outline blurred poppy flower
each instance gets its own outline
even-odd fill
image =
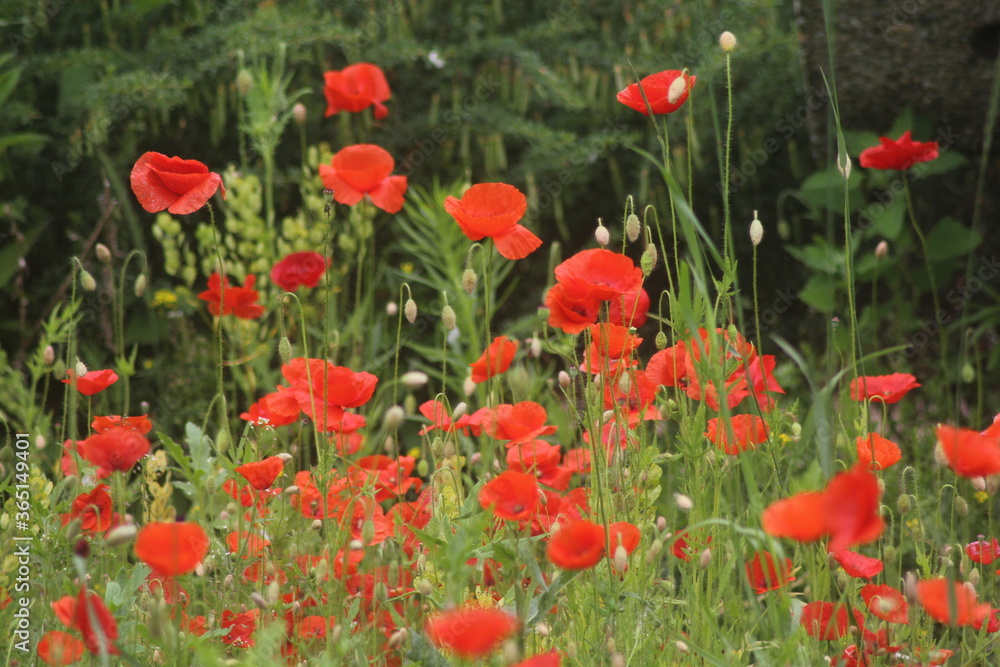
[[[965,550],[969,558],[974,562],[986,565],[992,564],[1000,555],[1000,542],[995,538],[988,542],[983,540],[980,534],[980,540],[967,545]]]
[[[904,373],[897,373],[883,376],[862,376],[851,381],[850,388],[850,397],[854,400],[879,400],[887,404],[892,404],[897,402],[911,390],[920,386],[913,375]]]
[[[289,254],[275,264],[271,271],[271,280],[282,289],[288,292],[293,292],[302,286],[313,288],[318,284],[324,272],[330,265],[330,260],[313,251],[303,251]]]
[[[193,571],[206,555],[209,547],[209,539],[203,528],[198,524],[190,522],[167,523],[163,522],[154,522],[144,526],[139,530],[135,544],[135,551],[138,558],[151,567],[153,571],[167,577],[174,577]]]
[[[557,427],[546,425],[547,417],[546,409],[539,404],[531,401],[523,401],[516,404],[500,404],[484,418],[484,427],[487,433],[493,438],[504,441],[507,447],[532,441],[539,437],[556,433]]]
[[[938,445],[948,464],[957,475],[969,478],[982,477],[1000,473],[1000,438],[982,435],[974,430],[958,428],[946,425],[939,425],[936,430]]]
[[[673,535],[673,541],[671,547],[671,553],[676,557],[686,562],[691,562],[693,556],[699,553],[710,545],[713,539],[711,535],[705,535],[701,530],[695,535],[690,535],[687,530],[680,530]]]
[[[266,547],[270,545],[270,541],[256,534],[246,531],[234,531],[229,534],[226,539],[226,543],[229,549],[229,553],[238,554],[245,559],[255,557],[261,554]]]
[[[437,647],[449,650],[459,657],[471,660],[483,658],[498,648],[502,642],[516,631],[518,623],[516,618],[500,609],[492,608],[464,607],[438,613],[429,617],[424,626],[428,638]]]
[[[779,567],[777,560],[771,553],[764,551],[757,551],[745,564],[745,570],[747,578],[751,586],[758,595],[778,589],[796,579],[792,574],[792,562],[790,558],[785,558]]]
[[[114,618],[105,605],[101,597],[93,592],[87,593],[86,589],[81,589],[73,611],[72,626],[80,631],[87,649],[94,654],[106,653],[116,655],[121,654],[114,642],[118,636],[117,624]]]
[[[481,383],[496,375],[502,374],[509,368],[518,347],[518,341],[510,341],[505,335],[495,338],[476,362],[469,364],[472,371],[472,380],[476,383]]]
[[[511,666],[513,667],[561,667],[561,655],[555,648],[545,653],[540,654]]]
[[[618,93],[617,100],[621,103],[645,115],[650,115],[646,105],[647,99],[653,114],[669,114],[680,108],[687,99],[691,88],[695,85],[696,77],[688,75],[679,70],[668,70],[647,76],[639,82],[630,85]],[[683,79],[683,83],[677,83],[677,79]]]
[[[480,489],[479,502],[482,507],[502,519],[517,521],[528,519],[533,515],[538,504],[540,495],[536,479],[533,475],[509,470],[498,475],[487,483]]]
[[[128,471],[142,458],[149,453],[150,443],[144,435],[134,430],[118,426],[90,436],[79,444],[78,452],[82,458],[97,466],[102,477],[106,476],[112,471]]]
[[[899,139],[894,140],[884,137],[879,137],[880,145],[868,148],[861,152],[859,158],[860,167],[867,168],[897,170],[904,171],[919,163],[931,161],[939,157],[939,146],[937,142],[916,142],[911,139],[911,131],[905,131]]]
[[[527,209],[526,197],[514,186],[503,183],[483,183],[471,186],[460,199],[450,196],[445,199],[444,208],[456,221],[465,235],[472,241],[478,241],[485,237],[492,238],[500,254],[507,259],[516,260],[526,257],[539,247],[542,241],[519,222]]]
[[[580,518],[561,526],[560,530],[549,537],[546,553],[549,561],[558,568],[566,570],[580,570],[590,568],[598,564],[605,554],[605,527]]]
[[[848,575],[855,578],[861,577],[870,579],[883,571],[884,567],[884,563],[878,559],[865,556],[856,552],[844,549],[830,553],[833,557],[841,566]]]
[[[376,145],[368,144],[360,144],[344,148],[335,154],[330,165],[319,165],[319,171],[324,187],[333,190],[335,202],[353,206],[368,195],[375,206],[389,213],[396,213],[402,208],[407,187],[407,178],[401,175],[391,176],[395,163],[391,155],[384,149]]]
[[[820,640],[835,640],[844,637],[850,629],[850,623],[847,605],[840,603],[818,601],[806,604],[802,611],[801,624],[809,635]],[[864,627],[864,618],[857,609],[853,609],[855,624],[859,627]]]
[[[877,617],[890,623],[908,624],[908,605],[901,592],[886,584],[868,584],[861,588],[860,594],[871,613]]]
[[[463,414],[456,420],[452,420],[452,412],[448,410],[443,402],[436,400],[431,400],[419,405],[419,412],[432,423],[420,430],[419,435],[424,435],[436,429],[449,433],[457,431],[466,435],[470,434],[476,436],[480,435],[484,417],[490,412],[489,408],[482,408],[471,415]]]
[[[155,152],[146,152],[135,163],[130,176],[131,187],[140,204],[147,212],[154,213],[165,209],[170,213],[176,215],[190,214],[203,207],[219,188],[225,200],[225,189],[220,175],[209,171],[207,166],[196,160],[187,160],[176,157],[171,157]]]
[[[257,627],[256,619],[258,615],[257,609],[237,614],[227,609],[223,611],[220,625],[221,629],[228,630],[228,634],[222,637],[223,643],[242,648],[250,648],[254,646],[255,642],[252,636]]]
[[[68,378],[62,380],[62,383],[74,385],[81,394],[88,396],[94,395],[102,391],[117,381],[119,377],[113,370],[109,369],[88,371],[84,376],[77,377],[73,368],[66,371]]]
[[[85,532],[105,532],[111,527],[114,515],[113,508],[113,501],[108,491],[109,487],[104,484],[99,484],[91,492],[78,495],[73,501],[70,512],[62,517],[65,524],[77,518],[81,518],[81,529]]]
[[[271,456],[261,461],[248,463],[235,468],[235,471],[244,477],[252,487],[260,491],[270,488],[279,474],[283,471],[284,460],[280,457],[276,456]]]
[[[746,414],[732,415],[729,420],[729,427],[719,425],[719,418],[708,419],[706,437],[720,449],[731,455],[735,455],[752,448],[767,440],[769,430],[766,423],[759,416]]]
[[[208,289],[198,295],[199,299],[208,302],[209,313],[216,316],[232,314],[241,319],[256,319],[262,316],[265,311],[264,307],[256,303],[259,297],[258,292],[253,289],[256,278],[253,274],[247,276],[243,287],[238,287],[230,284],[228,278],[224,278],[217,272],[211,275],[208,282]]]
[[[875,470],[884,470],[901,460],[901,452],[897,444],[876,433],[871,433],[866,437],[858,437],[856,441],[856,449],[858,456],[858,464],[866,469]]]
[[[342,111],[355,113],[374,105],[374,118],[383,119],[388,115],[388,111],[382,103],[390,99],[391,92],[383,71],[376,65],[362,62],[348,66],[341,70],[328,71],[324,73],[324,93],[328,105],[324,116],[328,117]]]
[[[933,618],[942,623],[956,625],[973,625],[982,622],[991,612],[991,605],[978,603],[976,593],[960,582],[950,582],[944,578],[920,581],[917,585],[917,596],[925,611]]]
[[[609,551],[608,558],[613,560],[617,551],[618,547],[622,547],[628,556],[639,546],[641,539],[641,532],[637,526],[628,522],[616,522],[609,525],[607,530]]]
[[[41,637],[37,647],[38,657],[52,667],[69,665],[80,660],[85,649],[85,644],[74,636],[60,630],[50,630]]]
[[[96,416],[90,426],[98,433],[113,427],[118,426],[133,430],[145,435],[152,429],[152,424],[147,415],[131,416],[124,416],[112,415],[110,416]]]

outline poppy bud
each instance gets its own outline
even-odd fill
[[[979,569],[974,569],[968,574],[968,578],[967,582],[974,588],[978,588],[981,581],[981,575]]]
[[[430,596],[434,592],[434,588],[432,584],[428,579],[424,578],[419,578],[415,583],[415,587],[418,592],[422,595],[426,596]]]
[[[463,271],[461,279],[462,286],[466,293],[471,295],[477,286],[478,281],[478,277],[475,271],[470,266]]]
[[[595,232],[595,238],[599,245],[606,246],[610,241],[610,235],[608,230],[602,223],[601,219],[598,219],[598,226]]]
[[[880,495],[884,493],[885,489],[885,484],[884,479],[878,477],[877,481],[877,485],[879,492]]]
[[[503,654],[503,664],[508,665],[513,665],[519,661],[521,657],[521,653],[516,641],[509,639],[503,643],[502,656]],[[544,624],[540,623],[536,625],[536,633],[539,626],[544,626]],[[546,634],[541,636],[547,636],[547,632]]]
[[[404,305],[404,316],[410,324],[414,323],[418,314],[418,308],[416,302],[412,298],[408,298]]]
[[[82,361],[78,360],[75,366],[75,372],[78,378],[84,376],[88,373],[88,368]]]
[[[655,341],[655,345],[658,350],[662,350],[666,348],[668,341],[666,334],[661,330],[656,334]]]
[[[266,610],[268,606],[267,602],[262,595],[255,591],[251,593],[250,597],[255,606],[262,610]]]
[[[631,386],[631,376],[628,373],[622,374],[619,380],[618,385],[620,392],[627,395],[630,390]]]
[[[898,511],[902,514],[906,513],[910,510],[912,506],[909,494],[901,494],[897,499],[897,503],[896,503]]]
[[[971,480],[972,485],[975,491],[980,492],[986,491],[987,486],[985,477],[976,477]]]
[[[319,519],[314,519],[310,525],[310,529],[317,531],[322,529],[323,525],[322,521]]]
[[[613,560],[614,567],[617,571],[622,572],[627,568],[628,562],[628,555],[627,551],[623,545],[619,544],[615,550]]]
[[[533,336],[529,341],[529,352],[532,357],[536,358],[540,358],[542,351],[542,340],[536,336]]]
[[[299,494],[301,492],[300,488],[296,485],[290,485],[284,489],[283,493],[288,496],[295,495]]]
[[[399,405],[393,405],[387,409],[383,418],[383,425],[386,430],[391,431],[395,431],[402,424],[405,419],[405,412],[403,407]]]
[[[397,302],[391,301],[386,304],[386,313],[389,317],[394,316],[398,313],[398,307]]]
[[[763,227],[757,216],[757,211],[754,211],[754,218],[750,225],[749,232],[751,243],[756,247],[762,240],[764,233]]]
[[[456,329],[457,324],[456,320],[457,320],[456,314],[453,308],[449,305],[445,305],[442,310],[441,316],[442,318],[442,322],[446,331],[452,331]]]
[[[81,270],[80,277],[80,287],[86,291],[91,292],[96,291],[96,282],[93,276],[87,270]]]
[[[655,245],[651,243],[647,246],[640,259],[640,267],[644,275],[648,276],[656,266],[658,257]]]
[[[611,667],[625,667],[626,663],[624,656],[620,653],[615,652],[612,656],[610,664],[611,664]],[[613,640],[609,640],[609,644],[613,643]]]
[[[136,279],[133,287],[136,298],[142,298],[146,290],[148,282],[145,274],[140,274]]]
[[[687,82],[685,76],[678,76],[670,85],[667,92],[667,103],[674,106],[687,89]]]
[[[641,229],[641,225],[638,217],[633,213],[631,213],[626,220],[625,228],[626,234],[630,242],[635,242],[639,237]]]
[[[374,522],[370,519],[368,519],[363,522],[361,534],[361,539],[363,544],[371,544],[375,536],[375,529]]]
[[[407,629],[404,627],[393,633],[389,639],[387,644],[389,649],[394,650],[402,646],[406,641],[408,633]]]
[[[417,409],[416,398],[412,393],[408,393],[404,398],[403,407],[406,414],[414,414]]]
[[[426,459],[421,459],[417,464],[417,474],[422,478],[427,477],[429,470],[429,465]]]
[[[966,383],[970,383],[974,380],[976,376],[974,368],[970,364],[966,363],[963,367],[961,373],[962,380]]]
[[[651,564],[657,560],[663,548],[663,543],[660,539],[656,539],[651,544],[646,554],[647,562]]]
[[[958,515],[964,517],[968,515],[969,509],[967,501],[961,496],[955,497],[953,505],[955,510]]]
[[[710,548],[705,548],[701,553],[699,559],[699,565],[701,569],[706,569],[710,563],[712,556],[712,552]]]
[[[563,389],[567,389],[571,384],[571,379],[569,374],[565,371],[559,371],[558,376],[558,383]]]
[[[325,580],[329,571],[329,564],[328,559],[324,558],[317,562],[313,570],[313,575],[316,581],[321,582]]]
[[[915,572],[913,571],[907,571],[904,577],[903,590],[904,595],[909,603],[913,604],[917,603],[918,599],[917,587],[919,580]]]
[[[877,245],[874,253],[876,260],[882,260],[887,256],[888,252],[888,244],[885,240],[881,240]]]
[[[292,116],[295,122],[300,126],[304,125],[307,119],[307,110],[304,104],[297,102],[292,106]]]
[[[48,345],[43,352],[43,360],[46,365],[51,365],[55,362],[56,356],[55,350],[52,345]]]
[[[693,502],[691,498],[683,494],[675,494],[675,502],[678,509],[682,511],[687,512],[693,509]]]
[[[401,384],[408,389],[417,389],[426,385],[429,379],[428,375],[421,371],[410,371],[401,375],[400,380]]]
[[[466,414],[468,410],[468,406],[466,402],[460,402],[454,409],[451,416],[452,421],[456,421]]]
[[[279,341],[278,351],[282,364],[289,364],[293,356],[293,351],[292,346],[287,336],[282,336]]]
[[[719,44],[722,50],[727,53],[731,52],[736,48],[737,41],[734,35],[729,31],[724,31],[719,38]]]
[[[837,162],[837,167],[844,179],[849,179],[851,171],[852,164],[849,156],[842,156],[838,153]]]
[[[112,258],[111,252],[107,246],[102,243],[97,243],[95,247],[95,253],[98,259],[101,263],[108,264],[111,262]]]
[[[677,640],[675,644],[676,649],[681,653],[686,653],[690,650],[688,646],[684,641]]]
[[[241,69],[237,74],[236,83],[237,91],[243,96],[247,96],[253,84],[253,77],[249,70],[245,69]]]
[[[468,376],[463,384],[463,390],[466,396],[471,396],[475,392],[476,388],[476,384],[473,380],[471,376]]]

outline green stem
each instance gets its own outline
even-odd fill
[[[941,308],[938,292],[937,282],[933,270],[926,238],[917,222],[913,205],[907,176],[904,171],[903,176],[905,199],[908,217],[912,227],[920,243],[928,275],[934,308],[934,316],[937,326],[941,350],[941,372],[945,371],[948,354],[947,347],[947,338],[942,317],[944,313]]]

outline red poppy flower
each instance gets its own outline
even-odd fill
[[[438,429],[448,433],[456,431],[465,434],[471,434],[477,436],[481,433],[483,420],[490,412],[489,408],[482,408],[471,415],[463,414],[458,420],[452,421],[452,413],[448,410],[443,402],[435,400],[430,400],[420,405],[419,410],[431,423],[420,430],[419,434],[424,435]]]
[[[637,526],[628,522],[617,522],[609,525],[607,530],[608,538],[609,558],[613,559],[616,552],[619,546],[623,548],[628,556],[637,548],[641,540],[641,532]]]
[[[257,609],[237,614],[227,609],[223,611],[220,627],[225,630],[229,630],[228,634],[222,637],[223,643],[242,648],[249,648],[254,646],[255,642],[252,636],[256,629],[256,620],[258,613]]]
[[[801,624],[809,635],[820,640],[834,640],[839,639],[846,635],[850,629],[850,623],[847,604],[822,601],[807,603],[802,610]],[[864,623],[863,617],[857,609],[853,609],[855,624],[859,627],[863,627]]]
[[[686,375],[686,347],[684,342],[680,341],[674,345],[654,353],[650,358],[646,366],[647,375],[660,386],[673,387],[680,385]]]
[[[428,618],[425,624],[425,630],[428,638],[435,646],[449,650],[459,657],[471,660],[483,658],[499,647],[502,642],[516,631],[518,624],[517,619],[506,612],[493,608],[464,607],[436,614]]]
[[[957,625],[971,625],[982,622],[990,613],[991,607],[987,604],[980,604],[974,591],[958,581],[949,583],[946,578],[920,581],[917,585],[918,598],[925,611],[933,618],[942,623]]]
[[[284,461],[281,457],[275,456],[271,456],[261,461],[248,463],[235,468],[235,471],[241,475],[257,490],[264,490],[270,488],[276,478],[283,470]]]
[[[66,523],[80,517],[82,522],[81,529],[86,532],[105,532],[111,527],[113,520],[113,501],[108,492],[109,486],[100,483],[94,490],[88,493],[82,493],[75,498],[72,504],[70,514],[64,515]]]
[[[561,655],[556,649],[552,649],[551,651],[538,655],[518,663],[512,667],[561,667]]]
[[[57,600],[50,603],[51,608],[59,621],[68,627],[73,627],[73,623],[77,602],[77,597],[66,595]]]
[[[880,559],[868,557],[853,551],[845,550],[838,550],[831,554],[849,576],[856,578],[860,577],[870,579],[883,571],[885,565]]]
[[[481,506],[498,517],[504,519],[518,521],[530,518],[534,513],[539,501],[539,491],[536,479],[533,475],[508,470],[500,474],[492,480],[488,482],[480,489],[479,500]]]
[[[764,551],[754,552],[750,560],[745,563],[746,577],[757,595],[778,589],[787,584],[792,582],[796,579],[792,574],[792,560],[786,557],[780,567],[771,553]]]
[[[339,71],[329,71],[324,73],[324,94],[328,104],[325,114],[328,117],[342,111],[355,113],[374,105],[374,118],[383,120],[389,112],[382,103],[390,99],[391,92],[383,71],[376,65],[362,62],[353,64]]]
[[[495,338],[476,362],[469,364],[472,370],[472,380],[476,383],[481,383],[496,375],[502,374],[509,368],[518,347],[518,341],[510,341],[505,335]]]
[[[74,369],[67,369],[68,378],[63,380],[62,383],[74,385],[81,394],[88,396],[94,395],[102,391],[117,381],[119,377],[113,370],[109,369],[88,371],[84,376],[76,377]]]
[[[450,196],[445,199],[444,208],[456,221],[465,235],[474,242],[488,236],[493,239],[499,253],[507,259],[516,260],[526,257],[539,247],[542,241],[526,228],[518,223],[525,213],[527,206],[526,197],[516,187],[503,183],[485,183],[474,185],[467,190],[460,199]]]
[[[908,605],[902,593],[889,585],[881,584],[868,584],[861,588],[860,595],[873,615],[890,623],[908,624]]]
[[[579,519],[562,526],[558,532],[550,536],[546,550],[547,559],[560,569],[571,570],[580,570],[590,568],[598,564],[605,554],[605,541],[606,537],[604,527],[583,519]]]
[[[557,266],[554,272],[557,281],[582,298],[609,301],[626,294],[637,294],[642,285],[642,272],[629,257],[606,249],[589,249],[577,253]]]
[[[110,428],[102,432],[90,436],[79,445],[79,453],[82,458],[98,466],[100,472],[110,474],[111,471],[128,471],[142,458],[149,453],[150,443],[144,435],[134,430],[119,426]]]
[[[60,630],[50,630],[43,635],[37,647],[38,655],[46,664],[53,666],[62,666],[69,665],[81,659],[86,645],[74,636]]]
[[[282,375],[291,385],[291,391],[303,412],[320,423],[321,431],[348,431],[355,430],[364,423],[350,424],[360,416],[347,417],[343,409],[358,407],[365,404],[373,395],[379,379],[368,372],[355,372],[348,367],[335,366],[326,360],[297,358],[282,366]]]
[[[544,407],[539,404],[529,401],[523,401],[516,404],[500,404],[484,420],[484,426],[487,433],[493,438],[506,441],[508,447],[532,441],[539,437],[555,433],[558,427],[546,425],[547,413]]]
[[[747,450],[767,440],[769,429],[763,419],[755,415],[742,414],[729,417],[729,428],[719,426],[719,418],[708,419],[706,437],[720,449],[731,455],[735,455]],[[730,436],[729,430],[733,431]]]
[[[143,526],[139,531],[136,539],[135,548],[136,555],[156,572],[167,577],[177,576],[193,571],[206,555],[209,547],[209,540],[205,531],[200,525],[190,522],[167,523],[163,522],[154,522]]]
[[[202,208],[217,191],[221,189],[223,199],[227,198],[220,174],[207,171],[207,166],[196,160],[187,160],[176,157],[171,157],[155,152],[146,152],[136,162],[130,175],[131,187],[140,204],[147,212],[154,213],[165,209],[170,213],[176,215],[190,214]]]
[[[884,470],[901,460],[901,452],[897,444],[876,433],[870,433],[868,437],[858,437],[856,441],[856,448],[858,456],[858,464],[866,469],[875,470]]]
[[[860,166],[864,168],[887,169],[904,171],[919,163],[931,161],[939,157],[939,146],[937,142],[914,142],[911,138],[911,131],[906,131],[900,138],[894,141],[885,137],[879,137],[880,145],[868,148],[861,152],[859,159]]]
[[[313,251],[303,251],[289,254],[273,266],[270,276],[273,282],[282,289],[288,292],[293,292],[302,286],[313,288],[318,284],[324,272],[330,265],[330,260]]]
[[[353,206],[362,200],[367,194],[375,206],[389,213],[396,213],[402,208],[407,187],[407,178],[403,176],[391,176],[395,163],[391,155],[383,148],[368,143],[346,147],[333,156],[331,165],[319,165],[319,171],[324,187],[333,190],[335,202]]]
[[[674,534],[670,552],[676,557],[686,562],[691,562],[692,558],[710,545],[712,541],[712,536],[699,532],[693,536],[689,534],[687,530],[681,530]]]
[[[91,426],[98,434],[112,427],[119,426],[133,430],[145,435],[150,432],[152,428],[152,424],[148,416],[144,415],[134,416],[125,416],[125,417],[114,415],[110,416],[96,416]]]
[[[245,531],[233,531],[227,537],[226,542],[229,549],[229,553],[238,554],[244,559],[258,556],[263,552],[266,547],[270,545],[270,541],[256,534]]]
[[[606,372],[613,373],[619,369],[620,365],[624,368],[635,365],[631,358],[643,339],[632,334],[628,328],[610,323],[601,323],[588,326],[592,339],[591,343],[587,350],[587,357],[580,369],[595,374]]]
[[[1000,542],[995,537],[989,542],[983,541],[980,535],[980,540],[967,545],[965,550],[969,558],[974,562],[986,565],[992,564],[1000,555]]]
[[[689,92],[695,83],[696,77],[685,74],[679,70],[668,70],[647,76],[639,82],[630,85],[618,93],[617,100],[623,104],[643,114],[649,116],[649,112],[646,105],[647,99],[653,114],[669,114],[679,109],[688,98]],[[683,88],[677,89],[674,85],[675,81],[683,76],[684,82]],[[673,97],[671,93],[672,87],[674,92]]]
[[[219,273],[213,273],[210,277],[208,283],[208,289],[199,294],[198,298],[207,302],[210,314],[217,316],[233,314],[242,319],[256,319],[262,316],[265,311],[264,307],[256,303],[259,297],[258,292],[253,289],[256,278],[253,274],[247,276],[243,287],[231,285],[228,278],[221,277]]]
[[[90,652],[96,654],[106,653],[116,655],[120,653],[114,642],[118,636],[117,625],[115,619],[105,605],[101,597],[93,592],[88,593],[81,588],[73,613],[72,625],[82,633],[84,643]]]
[[[541,440],[532,440],[508,447],[506,457],[508,469],[520,472],[526,472],[541,476],[556,469],[559,465],[562,456],[561,449],[558,445],[553,445]]]
[[[897,403],[909,391],[920,386],[913,375],[904,373],[896,373],[882,376],[863,376],[851,381],[850,388],[850,397],[854,400],[880,400],[887,404]]]
[[[250,405],[246,412],[240,414],[241,418],[259,426],[265,426],[274,428],[294,423],[299,417],[301,411],[293,389],[286,387],[279,387],[278,390],[264,396],[256,402]]]
[[[939,425],[936,431],[938,444],[948,464],[957,475],[969,478],[981,477],[1000,473],[1000,439],[982,435],[974,430],[957,428],[945,425]]]
[[[608,302],[608,323],[619,326],[639,328],[646,323],[651,299],[645,289],[640,288],[637,293],[627,293]]]

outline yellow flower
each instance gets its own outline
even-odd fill
[[[170,290],[162,289],[155,292],[153,296],[152,303],[153,307],[171,308],[177,304],[178,298],[176,294]]]

